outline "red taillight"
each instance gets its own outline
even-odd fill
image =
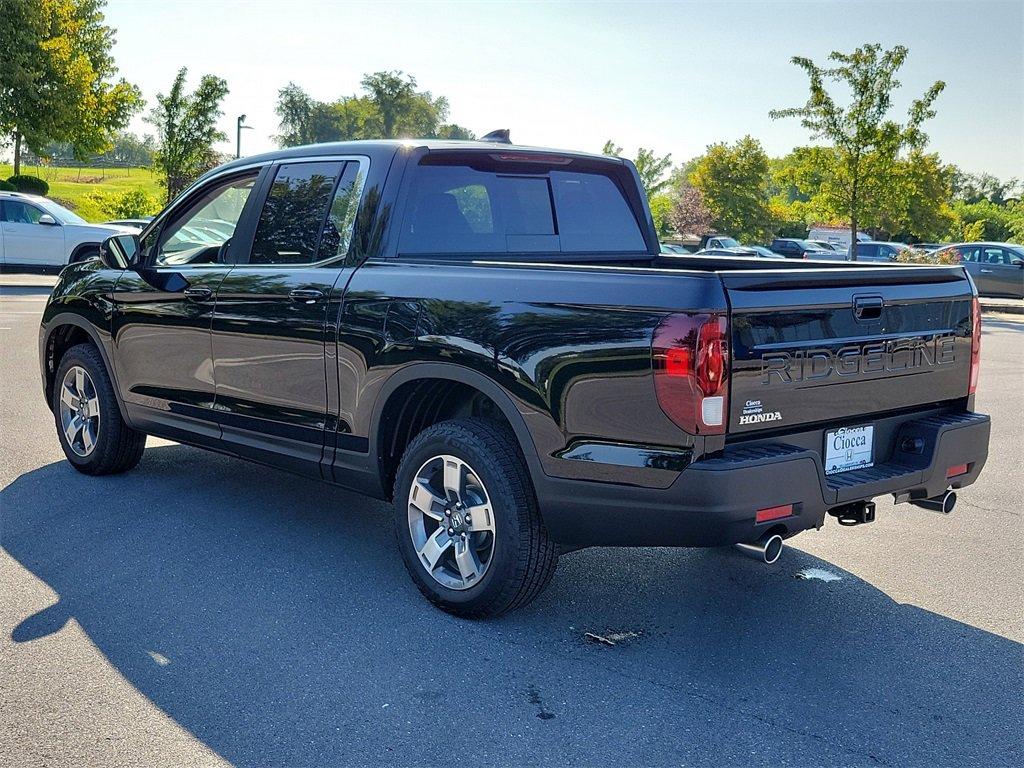
[[[969,386],[969,394],[975,394],[978,382],[980,370],[981,318],[980,303],[978,297],[974,296],[972,303],[972,335],[971,360]]]
[[[679,426],[691,434],[724,434],[727,414],[727,402],[729,363],[727,319],[721,315],[700,315],[674,314],[664,319],[655,331],[652,343],[652,355],[656,396],[663,411]]]
[[[965,463],[949,467],[946,473],[946,478],[948,479],[967,474],[970,465]]]

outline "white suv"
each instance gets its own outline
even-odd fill
[[[96,255],[101,242],[113,234],[138,233],[140,228],[88,223],[75,213],[44,197],[14,192],[0,191],[0,266],[59,267]]]

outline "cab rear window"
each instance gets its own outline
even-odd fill
[[[627,253],[644,252],[647,248],[640,225],[618,183],[608,174],[595,171],[545,169],[534,172],[517,163],[515,173],[469,165],[427,164],[415,168],[399,241],[400,255],[452,254]]]

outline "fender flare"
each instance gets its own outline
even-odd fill
[[[107,349],[95,327],[87,320],[80,315],[70,312],[61,312],[46,321],[45,329],[40,346],[40,365],[44,380],[44,395],[48,394],[47,380],[49,375],[47,364],[48,351],[53,334],[58,328],[69,325],[74,326],[86,333],[98,350],[114,389],[114,393],[122,418],[126,423],[131,424],[117,381],[115,370],[111,362]],[[48,396],[47,403],[48,407],[53,406]]]
[[[490,398],[499,408],[512,428],[535,485],[545,477],[533,437],[521,412],[503,388],[490,377],[474,369],[451,363],[424,363],[411,364],[390,376],[379,392],[373,407],[370,425],[369,453],[373,465],[379,467],[379,428],[385,406],[395,391],[403,385],[418,379],[440,379],[461,383],[474,388]]]

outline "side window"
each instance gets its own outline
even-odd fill
[[[278,168],[259,219],[250,260],[251,264],[308,264],[319,260],[321,237],[328,228],[328,217],[335,201],[335,187],[344,164],[338,161],[284,164]],[[335,254],[340,246],[340,233],[338,237],[328,237],[329,242],[333,240]],[[339,204],[344,207],[344,199]]]
[[[870,258],[874,258],[878,256],[878,245],[864,244],[862,243],[857,245],[857,253],[858,257]]]
[[[9,199],[3,201],[3,205],[4,220],[11,223],[37,224],[43,212],[41,209],[23,202]]]
[[[347,162],[342,177],[335,190],[328,212],[327,220],[323,231],[318,251],[317,261],[347,256],[352,239],[354,226],[365,180],[365,176],[358,162]]]
[[[255,182],[256,172],[215,185],[202,192],[201,196],[161,229],[155,256],[153,260],[156,266],[178,266],[190,264],[218,263],[224,261],[224,246],[230,241]],[[150,244],[144,242],[144,249]]]
[[[960,246],[959,249],[963,261],[968,262],[978,262],[980,249],[975,246]]]
[[[1010,253],[1004,249],[995,247],[989,247],[984,249],[984,261],[990,264],[1002,265],[1003,264],[1009,265],[1011,262]]]

